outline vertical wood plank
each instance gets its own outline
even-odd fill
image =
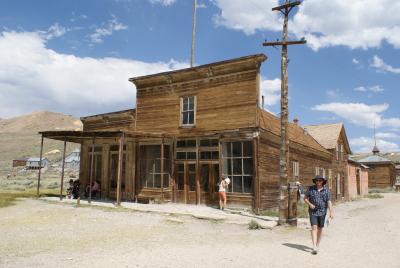
[[[37,193],[37,197],[39,197],[40,186],[41,174],[42,157],[43,153],[43,148],[44,138],[42,133],[41,140],[40,154],[39,167],[38,176]]]
[[[164,184],[163,186],[164,180],[163,176],[164,168],[164,139],[162,139],[161,146],[161,161],[160,165],[161,173],[160,180],[161,178],[161,200],[164,201]]]
[[[63,189],[64,173],[65,164],[66,148],[66,139],[64,139],[63,153],[62,164],[61,178],[60,189],[60,200],[62,200],[63,196]]]
[[[122,177],[123,159],[123,155],[124,137],[124,133],[122,133],[122,134],[119,141],[119,145],[118,164],[118,170],[117,183],[117,187],[116,206],[120,206],[121,198],[121,181]]]
[[[93,180],[94,166],[94,161],[95,157],[94,153],[95,147],[95,137],[93,137],[92,140],[92,148],[91,152],[92,152],[91,158],[90,169],[90,173],[89,190],[89,195],[88,202],[90,205],[91,201],[91,189]]]

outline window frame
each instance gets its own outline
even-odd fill
[[[179,126],[182,127],[194,127],[196,124],[196,119],[197,101],[197,96],[195,95],[191,95],[193,96],[181,96],[180,99],[180,121]],[[184,124],[183,121],[184,116],[182,115],[185,113],[191,113],[189,112],[193,112],[193,123],[191,124]],[[193,110],[189,109],[189,107],[188,106],[188,110],[184,110],[184,100],[187,99],[191,99],[189,98],[193,98]],[[189,102],[190,104],[190,101]]]

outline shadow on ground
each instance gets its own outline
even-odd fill
[[[307,246],[297,244],[287,243],[283,243],[282,245],[292,248],[307,252],[311,252],[312,250],[313,249]]]

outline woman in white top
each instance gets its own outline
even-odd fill
[[[230,182],[230,179],[226,177],[227,178],[221,178],[220,182],[219,183],[219,192],[218,190],[219,196],[219,201],[220,209],[224,210],[226,207],[226,191]]]

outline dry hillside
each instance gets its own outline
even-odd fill
[[[11,171],[12,165],[12,160],[17,158],[32,157],[38,157],[40,152],[40,135],[38,135],[38,131],[53,130],[80,130],[82,127],[80,120],[76,118],[62,114],[45,111],[42,111],[8,119],[0,119],[0,175],[3,175]],[[44,153],[56,150],[62,151],[63,143],[61,142],[45,139],[44,142]],[[60,153],[44,155],[51,160],[57,160],[62,158]],[[71,151],[76,148],[80,148],[78,144],[68,144],[67,151]]]

